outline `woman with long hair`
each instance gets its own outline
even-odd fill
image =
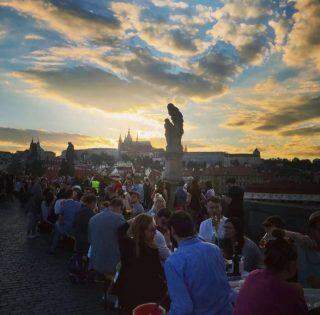
[[[254,271],[250,273],[240,291],[233,315],[267,315],[271,314],[276,315],[303,315],[307,314],[307,306],[303,296],[302,286],[296,283],[287,282],[297,273],[297,253],[294,247],[287,239],[280,238],[267,242],[265,249],[265,257],[264,261],[266,268]]]
[[[130,314],[135,307],[141,304],[153,302],[158,303],[162,300],[166,292],[165,278],[162,267],[160,262],[159,253],[154,241],[156,230],[155,222],[152,217],[146,214],[140,214],[131,221],[131,226],[127,223],[118,229],[120,256],[121,254],[121,269],[116,283],[114,293],[119,297],[119,304],[123,312]]]
[[[262,254],[259,249],[257,245],[244,234],[244,230],[242,222],[237,218],[232,217],[227,220],[224,225],[224,238],[221,243],[222,250],[226,259],[231,259],[234,254],[242,255],[244,260],[244,270],[249,272],[262,266]]]

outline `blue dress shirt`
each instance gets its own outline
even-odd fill
[[[165,271],[170,298],[171,298],[170,315],[232,315],[232,310],[231,300],[232,292],[227,278],[224,259],[219,248],[215,245],[201,241],[200,239],[195,237],[181,241],[177,250],[166,260],[165,267]]]

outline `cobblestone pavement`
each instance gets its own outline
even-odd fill
[[[103,310],[102,299],[102,291],[93,285],[83,284],[76,285],[71,283],[68,278],[67,263],[72,253],[63,252],[56,256],[50,256],[47,252],[49,245],[49,237],[41,235],[38,239],[30,240],[26,239],[26,216],[23,210],[16,204],[0,204],[0,314],[108,314]]]

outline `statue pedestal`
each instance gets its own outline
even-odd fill
[[[167,184],[168,182],[168,191],[169,199],[167,203],[167,207],[171,210],[173,210],[173,206],[175,193],[177,188],[179,184],[182,179],[182,159],[183,153],[182,151],[179,151],[175,152],[166,152],[165,157],[165,170],[163,175],[163,179]]]

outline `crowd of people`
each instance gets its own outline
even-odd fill
[[[170,196],[170,187],[162,181],[152,185],[147,177],[142,181],[139,177],[113,178],[109,183],[93,178],[82,181],[65,177],[52,180],[28,176],[18,177],[2,174],[0,178],[1,195],[9,200],[18,199],[28,216],[27,237],[31,240],[38,236],[39,228],[53,231],[49,253],[54,255],[60,250],[59,245],[62,239],[70,238],[74,240],[74,253],[88,262],[88,270],[92,270],[110,281],[109,293],[117,298],[117,304],[123,314],[131,314],[139,306],[148,303],[160,305],[172,315],[196,314],[201,315],[268,315],[300,315],[309,314],[302,288],[320,288],[320,210],[309,217],[307,234],[303,234],[286,230],[283,220],[278,216],[269,217],[263,223],[265,234],[258,244],[246,236],[244,224],[243,191],[232,179],[228,182],[228,193],[224,196],[218,196],[210,183],[202,183],[196,180],[189,183],[180,182],[174,196]],[[240,262],[240,274],[247,277],[238,294],[230,287],[228,269],[229,264],[235,264],[235,256]],[[169,200],[173,200],[173,206],[169,207]]]

